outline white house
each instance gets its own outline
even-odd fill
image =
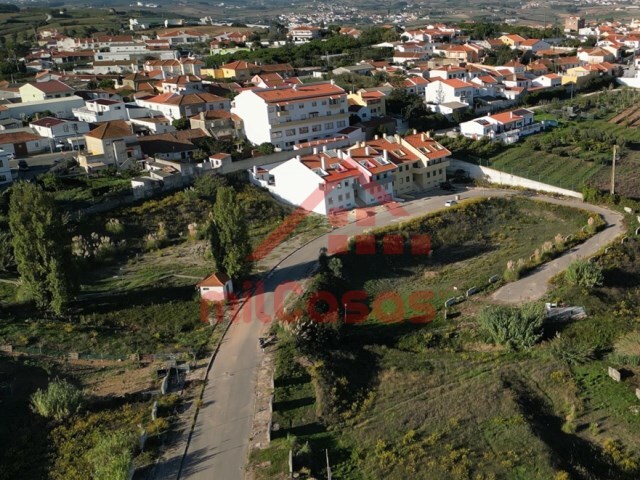
[[[233,286],[232,281],[226,274],[219,272],[211,275],[197,284],[201,299],[214,302],[229,300],[233,291]]]
[[[48,139],[43,138],[28,129],[18,129],[20,130],[9,131],[6,133],[0,133],[0,149],[9,154],[12,154],[17,157],[40,153],[44,152],[49,147],[49,143]]]
[[[249,171],[251,182],[259,186],[266,188],[276,197],[290,204],[295,205],[309,211],[325,215],[344,210],[355,208],[356,204],[356,194],[355,189],[360,173],[354,166],[345,161],[348,155],[340,150],[332,150],[319,152],[316,150],[314,154],[302,156],[298,155],[290,160],[274,165],[262,167],[255,167]]]
[[[12,157],[10,153],[0,149],[0,186],[6,185],[12,182],[12,176],[10,166],[10,161]]]
[[[168,92],[151,98],[137,99],[136,103],[153,111],[161,113],[164,116],[172,120],[194,116],[201,112],[205,112],[211,110],[224,110],[229,111],[231,104],[229,99],[205,92],[199,93],[189,93],[181,94]]]
[[[258,89],[244,90],[235,97],[231,111],[243,120],[246,138],[254,144],[268,142],[281,149],[290,149],[296,144],[318,139],[333,137],[341,130],[348,126],[349,117],[347,95],[343,89],[331,82],[321,82],[303,85],[291,85],[269,89]]]
[[[558,87],[562,85],[562,77],[554,73],[550,73],[543,75],[539,76],[532,80],[532,85],[534,86],[550,88],[554,87]]]
[[[517,110],[490,115],[465,122],[460,123],[460,133],[466,137],[475,139],[488,138],[494,140],[500,140],[506,143],[514,143],[518,141],[521,136],[532,134],[538,132],[543,129],[543,125],[538,122],[534,122],[534,112],[527,109],[515,109]]]
[[[84,145],[84,134],[90,131],[89,124],[84,122],[50,117],[44,117],[30,123],[30,127],[40,136],[51,140],[52,151],[55,149],[69,146],[73,147],[81,144]]]
[[[427,85],[425,91],[425,99],[427,103],[427,107],[434,111],[440,112],[444,114],[449,114],[442,108],[453,110],[460,109],[473,108],[473,102],[475,89],[474,85],[465,81],[457,79],[451,79],[447,80],[441,79],[437,79]]]
[[[73,116],[84,122],[93,123],[117,120],[128,120],[128,114],[124,102],[110,99],[94,99],[86,101],[84,107],[73,110]]]
[[[291,38],[293,42],[307,42],[316,39],[320,37],[320,28],[312,26],[297,26],[289,29],[288,34]]]
[[[49,99],[49,100],[36,101],[13,104],[0,105],[0,119],[12,118],[23,119],[47,111],[51,112],[57,117],[68,118],[73,116],[73,109],[82,107],[85,103],[81,97],[75,95],[70,97]]]

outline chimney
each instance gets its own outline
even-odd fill
[[[383,151],[383,159],[386,161],[388,161],[388,152],[385,148]]]
[[[337,151],[336,149],[337,155],[337,157],[342,160],[343,158],[343,154],[342,150],[338,149]]]
[[[424,142],[426,138],[426,134],[423,132],[421,135],[421,141],[423,141]]]
[[[417,134],[417,130],[415,129],[413,129],[413,134],[416,135]]]
[[[205,112],[203,111],[204,112],[200,112],[200,120],[203,121],[205,120]]]
[[[296,155],[296,157],[295,157],[298,162],[301,161],[301,157],[300,155]]]
[[[380,139],[379,138],[379,135],[375,135],[374,138],[376,140]]]
[[[318,149],[319,148],[315,147],[313,149],[313,154],[316,155],[318,154]]]
[[[322,152],[325,153],[326,153],[327,149],[327,148],[326,144],[322,146]]]
[[[255,164],[253,167],[253,174],[256,175],[257,175],[257,167]]]
[[[369,152],[370,150],[368,146],[366,146],[365,149],[365,155],[368,156],[369,156]]]
[[[395,134],[394,136],[398,144],[399,143],[400,145],[401,139],[401,138],[399,134]]]
[[[327,167],[326,166],[326,160],[325,156],[321,156],[321,165],[322,169],[326,171]]]
[[[429,131],[426,132],[426,136],[429,140],[431,137],[431,132]]]

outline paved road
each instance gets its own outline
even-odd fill
[[[198,415],[191,442],[189,446],[181,478],[191,480],[242,480],[249,446],[254,408],[254,392],[257,373],[261,358],[258,340],[273,318],[274,305],[280,309],[286,296],[281,293],[288,282],[302,281],[314,266],[321,248],[328,246],[328,238],[332,235],[352,235],[370,228],[404,220],[443,208],[445,200],[454,198],[453,194],[440,192],[440,194],[400,204],[395,209],[389,210],[380,207],[374,218],[375,222],[349,224],[317,239],[294,252],[280,263],[266,280],[263,293],[259,292],[245,304],[226,335],[208,376],[201,409]],[[514,191],[487,189],[476,189],[459,193],[463,199],[478,197],[516,195]],[[607,229],[598,236],[612,237]],[[562,202],[585,207],[578,202]]]
[[[566,269],[570,263],[579,258],[586,258],[594,254],[603,247],[625,232],[622,221],[624,216],[608,209],[576,201],[559,200],[547,197],[539,197],[549,202],[582,208],[602,215],[606,222],[607,228],[576,247],[566,254],[554,260],[543,265],[531,274],[515,282],[507,284],[496,291],[491,297],[495,300],[502,303],[519,304],[540,299],[545,295],[548,289],[548,282],[552,277]]]

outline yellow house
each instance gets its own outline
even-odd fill
[[[222,69],[210,68],[202,68],[201,71],[201,77],[211,77],[214,79],[224,79],[224,73]]]
[[[577,86],[581,86],[582,85],[589,80],[598,76],[598,72],[581,66],[576,67],[567,69],[566,73],[562,75],[562,85],[573,83]]]
[[[40,101],[58,98],[70,97],[76,92],[73,88],[66,84],[57,80],[51,80],[49,81],[27,83],[19,88],[20,96],[22,102],[27,102]]]
[[[136,160],[142,157],[137,137],[129,124],[122,120],[103,122],[96,128],[85,135],[86,151],[78,155],[79,164],[85,171],[90,172],[112,166],[119,168],[125,168],[133,166]]]
[[[386,101],[385,99],[386,95],[382,92],[378,90],[368,90],[362,89],[355,93],[350,93],[347,98],[348,98],[349,105],[353,105],[362,106],[368,108],[372,117],[386,116]]]
[[[249,81],[252,77],[260,72],[260,67],[254,64],[244,61],[236,61],[220,66],[223,74],[223,78],[231,79],[235,79],[243,81]]]
[[[511,34],[507,35],[502,35],[499,39],[503,44],[507,45],[512,48],[516,48],[521,46],[526,40],[525,38],[519,35],[515,34]]]

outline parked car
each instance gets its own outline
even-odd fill
[[[449,200],[445,202],[445,206],[448,207],[457,205],[459,203],[455,200]]]
[[[26,160],[19,160],[18,163],[18,170],[21,171],[28,171],[30,168]]]

